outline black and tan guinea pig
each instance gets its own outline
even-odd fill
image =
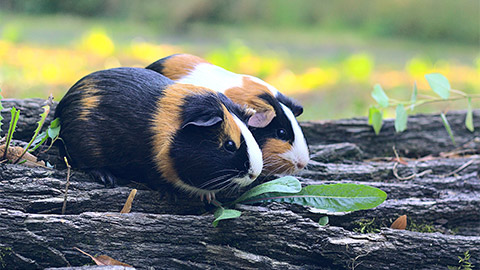
[[[256,114],[250,118],[248,124],[263,153],[264,174],[292,174],[304,168],[309,160],[309,151],[302,131],[295,117],[303,113],[303,108],[292,100],[281,93],[274,87],[260,79],[252,76],[233,73],[210,63],[199,57],[187,54],[175,54],[156,61],[146,68],[156,71],[179,83],[187,83],[208,88],[224,94],[237,104],[245,105],[255,110]]]
[[[67,155],[73,167],[88,171],[107,185],[114,185],[116,178],[142,182],[154,188],[160,187],[167,182],[180,189],[199,196],[210,201],[219,190],[232,189],[251,184],[262,171],[262,155],[259,147],[245,123],[251,115],[248,110],[234,103],[224,95],[203,87],[177,83],[153,71],[141,68],[116,68],[94,72],[84,77],[72,86],[57,106],[54,116],[60,118],[61,127],[60,136],[64,143]]]

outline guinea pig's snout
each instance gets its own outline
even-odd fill
[[[244,162],[244,168],[245,172],[248,172],[248,177],[251,179],[256,179],[258,176],[259,175],[250,168],[250,163],[251,162],[248,161]]]

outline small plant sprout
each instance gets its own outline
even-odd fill
[[[11,118],[8,131],[6,137],[5,141],[5,145],[2,160],[3,160],[7,159],[8,149],[12,140],[20,114],[20,110],[18,110],[14,107],[12,107],[11,111],[10,109],[11,114]]]
[[[51,142],[49,146],[46,151],[47,151],[52,147],[56,140],[60,139],[61,141],[61,138],[59,138],[60,127],[60,123],[59,118],[57,118],[51,122],[50,125],[47,130],[39,134],[35,140],[34,139],[32,147],[33,146],[29,151],[31,152],[35,151],[35,150],[46,142],[49,137],[51,141]]]
[[[439,97],[426,96],[424,99],[418,99],[418,91],[416,81],[414,84],[412,93],[409,101],[402,101],[389,98],[385,92],[379,84],[375,85],[371,95],[377,103],[369,108],[368,118],[368,122],[373,128],[376,134],[378,135],[381,129],[383,122],[383,111],[390,107],[395,108],[395,128],[396,132],[401,132],[407,129],[408,116],[407,109],[412,111],[417,107],[425,104],[458,100],[464,99],[467,104],[467,112],[465,120],[465,126],[470,132],[474,132],[472,103],[472,99],[480,98],[480,95],[468,94],[462,91],[452,89],[450,83],[446,77],[438,73],[433,73],[429,74],[426,74],[425,77],[430,87]],[[446,116],[443,111],[441,114],[442,121],[454,145],[455,144],[454,137]],[[451,95],[455,93],[455,97]]]
[[[469,250],[468,250],[464,253],[463,257],[458,256],[459,261],[458,262],[459,266],[448,266],[448,269],[451,270],[473,270],[473,269],[475,266],[470,262],[471,254],[469,254]]]
[[[324,216],[320,218],[319,221],[319,225],[324,226],[326,226],[327,225],[329,221],[329,217],[328,216]]]
[[[20,111],[13,107],[10,109],[11,117],[7,134],[1,141],[5,143],[0,146],[4,153],[0,156],[0,160],[10,162],[14,164],[21,164],[30,161],[35,165],[45,166],[43,162],[36,163],[36,159],[37,158],[26,152],[32,152],[45,142],[49,138],[53,139],[50,148],[58,137],[60,129],[59,119],[55,119],[50,125],[46,132],[40,133],[43,126],[50,111],[50,105],[44,105],[43,111],[40,115],[40,119],[37,123],[37,127],[31,139],[23,149],[19,147],[13,147],[9,149],[11,142],[12,144],[13,137],[20,115]],[[0,98],[0,110],[4,108],[1,103],[1,95]],[[4,118],[0,116],[0,129],[1,127],[1,120]]]
[[[42,128],[46,119],[46,118],[50,111],[50,107],[51,106],[47,105],[43,107],[44,111],[41,115],[40,113],[41,119],[37,123],[37,127],[32,138],[31,139],[20,156],[16,159],[14,163],[18,163],[28,150],[31,146],[34,141],[40,132],[40,131]]]

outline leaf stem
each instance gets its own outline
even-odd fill
[[[468,97],[469,95],[462,91],[454,89],[450,89],[451,92],[454,93],[461,95],[465,97]]]

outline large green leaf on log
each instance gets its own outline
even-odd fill
[[[370,186],[347,183],[345,184],[315,185],[306,186],[299,192],[294,194],[284,193],[270,193],[261,195],[243,202],[244,203],[272,202],[272,201],[293,203],[330,211],[331,212],[345,212],[368,209],[378,206],[385,201],[387,194],[381,190]]]

